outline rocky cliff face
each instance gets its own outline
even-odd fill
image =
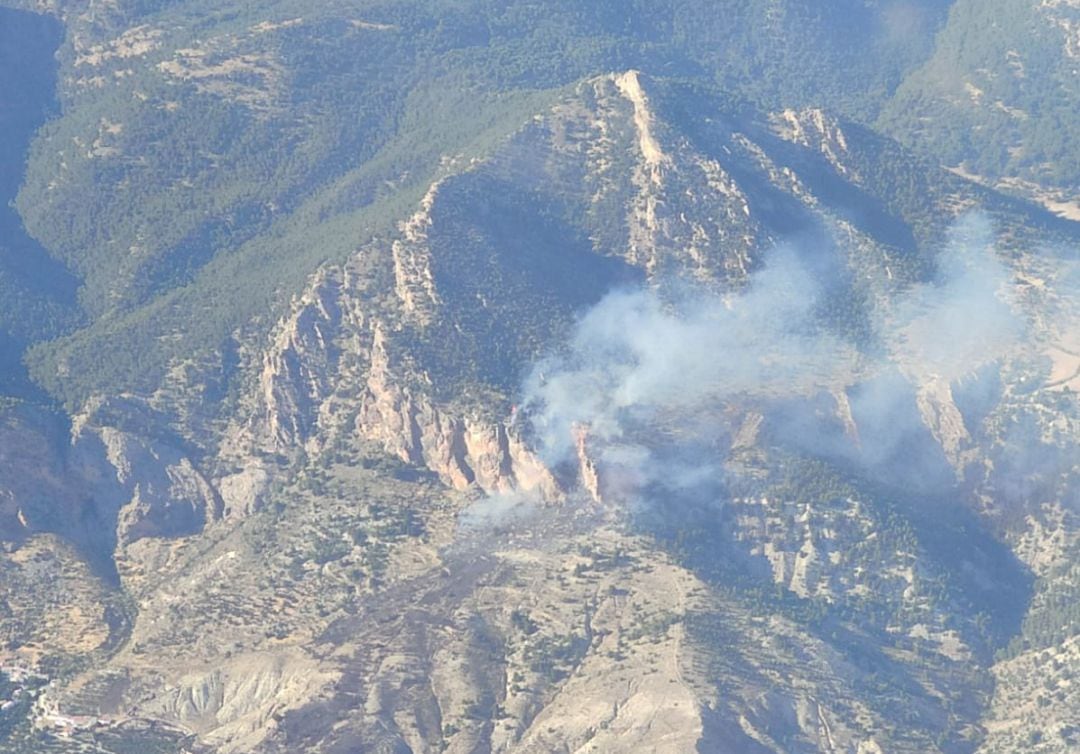
[[[580,203],[592,228],[591,251],[618,257],[653,279],[679,274],[736,288],[743,283],[759,249],[796,226],[775,227],[779,204],[798,208],[791,221],[831,233],[838,226],[851,254],[878,254],[882,272],[891,253],[842,219],[800,179],[788,153],[770,154],[773,125],[706,119],[706,134],[691,138],[670,128],[656,111],[647,78],[633,71],[583,83],[576,92],[520,131],[496,153],[436,181],[394,239],[364,247],[348,265],[321,271],[274,329],[268,347],[251,357],[262,365],[246,426],[232,432],[267,453],[287,453],[301,446],[315,452],[332,438],[351,431],[376,441],[406,462],[427,465],[458,489],[474,483],[485,491],[538,487],[554,492],[513,431],[508,430],[509,410],[501,421],[477,421],[465,415],[489,410],[452,397],[465,410],[448,414],[439,370],[464,365],[473,352],[460,327],[479,316],[496,320],[516,317],[515,301],[491,300],[468,287],[477,281],[461,279],[463,271],[435,258],[462,223],[480,229],[485,221],[475,207],[459,207],[459,192],[528,182],[538,204],[552,197]],[[817,111],[783,113],[778,133],[811,155],[826,154],[840,176],[851,172],[841,161],[848,147],[840,126]],[[351,269],[373,258],[390,260],[395,300],[374,305],[372,285]],[[517,377],[543,350],[534,344],[513,344],[500,358],[494,378]],[[571,290],[525,292],[537,311]],[[512,275],[525,259],[492,257]],[[573,312],[573,300],[557,303],[564,322]],[[742,185],[768,186],[764,193],[751,198]],[[578,185],[585,191],[567,198],[568,184]],[[432,352],[443,348],[463,352],[448,357]],[[540,207],[524,205],[510,211],[528,213]],[[536,170],[536,153],[545,155],[542,169]],[[603,272],[617,284],[616,267]],[[516,479],[515,462],[523,466],[523,479]],[[456,324],[449,332],[434,320]],[[457,337],[455,347],[438,341]]]
[[[26,407],[6,411],[3,424],[6,432],[4,477],[0,483],[7,505],[6,515],[11,519],[3,532],[18,537],[43,532],[61,534],[109,559],[108,542],[127,544],[145,537],[181,537],[198,532],[221,515],[221,502],[215,490],[181,449],[165,441],[156,441],[111,426],[131,406],[119,405],[92,407],[75,419],[70,431],[59,417]]]
[[[365,316],[358,291],[350,287],[347,270],[323,271],[308,292],[294,303],[293,312],[276,326],[271,345],[263,355],[252,417],[230,440],[229,452],[243,454],[245,441],[249,450],[288,454],[303,449],[316,455],[344,437],[360,437],[379,444],[388,453],[406,463],[426,467],[456,490],[474,488],[486,493],[537,490],[545,499],[557,500],[562,493],[552,475],[505,422],[467,418],[437,406],[421,387],[428,376],[410,371],[408,365],[392,363],[387,323],[377,316]],[[409,317],[415,311],[406,295],[400,300],[402,316]],[[241,510],[253,508],[253,500],[236,499],[231,506]],[[241,485],[229,482],[230,493]],[[406,224],[404,235],[412,232]]]
[[[722,298],[739,295],[777,239],[809,237],[844,284],[828,302],[853,322],[924,274],[912,234],[895,233],[850,127],[815,109],[758,117],[633,70],[583,81],[481,156],[450,160],[389,236],[365,240],[345,263],[322,265],[272,324],[253,323],[231,334],[229,348],[178,361],[150,394],[92,401],[69,425],[38,410],[7,409],[0,425],[0,528],[14,552],[47,533],[68,539],[112,562],[138,615],[110,632],[99,594],[83,606],[95,636],[93,662],[64,676],[55,697],[60,707],[166,721],[214,752],[446,751],[974,751],[981,741],[1011,740],[980,729],[987,708],[1001,721],[1036,657],[1022,654],[991,671],[991,655],[1016,626],[1031,581],[990,529],[1035,573],[1058,573],[1076,529],[1066,513],[1076,481],[1065,464],[1079,434],[1055,387],[1010,388],[1004,401],[989,382],[918,374],[906,414],[868,417],[858,391],[867,374],[843,374],[816,393],[731,399],[714,417],[648,416],[639,425],[643,443],[670,444],[706,419],[723,428],[706,451],[730,488],[697,510],[636,504],[653,491],[619,477],[603,459],[604,440],[582,424],[569,462],[550,468],[517,397],[531,365],[561,347],[579,314],[612,287],[692,279]],[[882,456],[914,463],[931,452],[974,504],[934,499],[923,506],[863,478],[876,431],[911,418],[915,440]],[[1006,495],[1010,467],[1033,468],[1007,437],[1016,432],[1054,451],[1053,474],[1038,468]],[[794,444],[795,422],[775,419],[784,403],[805,426],[821,428],[830,448]],[[964,512],[952,521],[927,512],[933,504]],[[956,183],[957,207],[977,191]]]

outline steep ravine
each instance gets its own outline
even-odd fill
[[[38,242],[26,233],[22,220],[11,205],[23,181],[31,142],[37,129],[57,112],[56,89],[59,66],[55,56],[62,40],[63,30],[56,18],[0,6],[0,296],[6,301],[0,315],[0,395],[13,393],[24,396],[35,393],[21,364],[22,350],[33,341],[53,337],[74,323],[76,280],[63,266],[51,258]]]

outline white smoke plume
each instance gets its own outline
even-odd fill
[[[838,290],[836,273],[804,260],[819,258],[796,245],[776,248],[742,290],[724,295],[683,284],[613,291],[581,317],[565,349],[536,365],[524,384],[526,412],[540,452],[554,468],[574,465],[581,433],[586,431],[597,458],[623,493],[638,494],[653,484],[677,491],[709,491],[720,481],[725,444],[736,428],[725,425],[725,406],[736,403],[773,409],[791,442],[816,452],[859,458],[868,465],[886,463],[914,432],[925,434],[913,396],[926,381],[955,381],[1011,354],[1025,341],[1025,326],[1011,293],[1013,277],[994,251],[991,223],[979,214],[959,220],[937,258],[937,273],[931,281],[894,293],[890,307],[873,312],[876,346],[871,356],[824,324],[818,314],[825,297]],[[854,418],[867,429],[861,443],[822,434],[821,425],[790,406],[840,394],[848,397]]]
[[[931,284],[915,287],[900,299],[892,328],[895,346],[894,360],[912,373],[952,381],[971,373],[986,363],[995,361],[1014,350],[1024,333],[1024,322],[1019,318],[1013,294],[1013,276],[996,255],[992,230],[988,220],[982,215],[967,215],[951,229],[945,248],[937,259],[937,274]]]

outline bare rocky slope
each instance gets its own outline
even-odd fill
[[[491,119],[413,176],[384,154],[371,174],[342,173],[332,193],[305,205],[276,183],[230,206],[231,223],[259,225],[269,260],[286,258],[292,233],[313,246],[328,236],[348,254],[314,254],[295,287],[283,272],[274,294],[285,302],[230,324],[221,338],[187,335],[213,314],[199,292],[239,283],[209,262],[170,293],[134,292],[155,257],[207,241],[177,218],[175,246],[126,227],[128,245],[93,324],[31,357],[35,376],[69,401],[67,410],[34,398],[0,404],[0,692],[0,751],[260,753],[423,752],[1067,752],[1079,745],[1076,641],[1078,459],[1076,226],[940,168],[867,129],[813,107],[764,112],[698,84],[624,67],[481,111]],[[171,86],[241,107],[260,125],[288,120],[288,93],[304,70],[286,44],[304,18],[235,28],[205,50],[170,47],[166,30],[137,24],[114,36],[123,7],[59,3],[71,36],[62,52],[69,108],[114,85],[134,113],[168,122]],[[101,343],[141,337],[153,346],[114,358],[155,363],[110,393],[81,378]],[[96,142],[80,142],[71,164],[126,159],[123,127],[102,117]],[[326,41],[397,33],[377,16],[317,21]],[[561,453],[549,438],[557,387],[581,410]],[[147,58],[168,86],[137,99],[122,71]],[[335,212],[359,195],[384,215],[378,225],[340,224]],[[640,300],[597,343],[583,336],[608,306]],[[660,322],[660,337],[628,362],[604,347],[633,340]],[[649,358],[686,367],[667,394]],[[323,235],[273,224],[285,206]],[[252,54],[263,34],[283,41],[280,56]],[[42,152],[70,135],[55,123]],[[259,258],[245,246],[222,265]],[[811,282],[819,294],[803,305],[800,284]],[[752,380],[736,367],[752,352]],[[276,280],[273,263],[249,274]]]

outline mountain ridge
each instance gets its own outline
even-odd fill
[[[51,252],[84,270],[87,326],[29,350],[30,373],[65,409],[37,400],[0,405],[0,682],[25,663],[54,682],[0,721],[0,748],[168,752],[511,751],[954,752],[1067,751],[1073,744],[1077,486],[1075,373],[1077,223],[958,176],[932,156],[849,119],[863,93],[834,93],[815,69],[852,52],[839,45],[804,73],[845,115],[774,86],[778,107],[761,107],[754,87],[719,88],[693,44],[669,67],[683,35],[736,34],[717,19],[677,31],[703,12],[697,3],[640,8],[641,19],[598,7],[335,3],[309,15],[294,1],[237,13],[186,2],[50,5],[69,25],[60,58],[63,113],[37,136],[18,206]],[[858,18],[887,18],[921,50],[947,4],[858,4]],[[843,33],[836,8],[778,11],[771,28]],[[91,185],[108,211],[38,200],[63,175],[71,197]],[[766,69],[762,90],[808,53],[801,46]],[[304,153],[291,164],[257,148],[285,144]],[[175,196],[192,198],[145,246]],[[59,735],[70,717],[90,729]],[[325,119],[295,117],[313,102]],[[341,106],[334,86],[358,100]]]

